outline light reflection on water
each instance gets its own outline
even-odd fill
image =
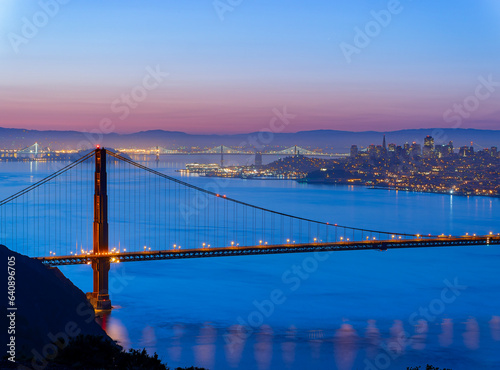
[[[406,353],[410,357],[426,356],[426,351],[430,345],[435,352],[438,348],[433,346],[437,340],[441,347],[463,348],[474,351],[479,349],[481,332],[477,320],[471,316],[465,323],[454,324],[452,319],[443,319],[431,334],[428,321],[420,320],[411,333],[406,332],[407,328],[401,320],[394,320],[389,328],[378,327],[376,320],[368,320],[365,330],[357,330],[350,324],[344,323],[336,330],[327,335],[321,330],[300,330],[292,326],[280,333],[274,331],[270,325],[263,325],[248,339],[239,335],[241,327],[218,328],[209,323],[205,323],[200,326],[180,324],[175,324],[169,327],[170,336],[164,345],[169,359],[174,363],[185,363],[191,360],[194,364],[212,369],[227,368],[256,368],[260,370],[266,370],[277,364],[286,369],[304,368],[304,356],[307,363],[319,362],[330,363],[330,368],[345,370],[354,369],[362,363],[369,363],[382,368],[391,368],[390,363],[399,361]],[[106,331],[125,348],[130,346],[127,330],[122,323],[112,315],[107,321]],[[490,333],[483,333],[484,340],[500,342],[500,317],[494,315],[484,329]],[[157,350],[156,330],[152,327],[146,326],[140,343],[151,353]],[[252,358],[253,365],[248,363],[249,358],[242,362],[244,352]],[[436,334],[437,338],[428,337]]]

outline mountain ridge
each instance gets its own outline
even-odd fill
[[[462,129],[441,128],[417,129],[407,129],[392,131],[351,131],[322,129],[318,130],[306,130],[290,133],[272,133],[255,132],[235,134],[192,134],[179,131],[158,130],[144,130],[133,133],[117,133],[113,132],[105,134],[97,131],[83,132],[72,130],[59,131],[55,130],[35,130],[0,127],[0,148],[7,149],[20,149],[36,142],[56,150],[65,149],[89,149],[99,145],[118,148],[145,148],[160,146],[167,148],[190,147],[211,147],[219,145],[253,147],[251,146],[284,147],[296,145],[313,148],[330,149],[347,152],[352,144],[365,147],[371,144],[381,144],[385,134],[387,143],[393,142],[401,146],[406,142],[413,142],[422,143],[425,136],[430,135],[434,137],[436,144],[446,144],[450,140],[454,141],[455,147],[470,145],[471,140],[480,148],[485,147],[500,146],[500,130],[476,129],[472,128]]]

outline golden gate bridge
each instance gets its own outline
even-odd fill
[[[244,202],[185,182],[142,165],[104,148],[97,148],[76,161],[18,192],[0,202],[0,242],[14,251],[39,260],[50,266],[82,264],[90,264],[93,270],[93,290],[87,297],[97,309],[112,309],[108,289],[108,274],[111,263],[176,259],[294,253],[441,247],[488,245],[500,245],[500,234],[454,236],[448,235],[425,235],[375,230],[339,225],[333,222],[322,221],[289,214]]]

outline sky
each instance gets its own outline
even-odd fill
[[[433,0],[300,1],[294,0],[161,0],[40,0],[0,0],[0,127],[52,130],[96,131],[126,133],[155,129],[200,133],[243,133],[267,130],[286,132],[319,129],[359,131],[386,131],[426,127],[500,129],[500,2],[496,0],[456,0],[452,2],[437,2]],[[277,112],[289,112],[283,124],[275,125]]]

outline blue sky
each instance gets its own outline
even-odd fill
[[[9,127],[92,130],[104,116],[113,119],[118,133],[157,128],[193,132],[248,132],[265,128],[272,117],[272,108],[286,107],[297,116],[286,131],[324,128],[354,130],[378,130],[427,127],[450,127],[443,119],[443,113],[475,92],[480,75],[500,81],[500,5],[492,0],[437,2],[428,0],[376,1],[317,1],[311,4],[300,1],[242,0],[239,5],[231,6],[227,0],[215,1],[71,1],[60,5],[56,0],[34,1],[3,0],[0,10],[0,61],[1,65],[0,126]],[[142,83],[148,66],[158,66],[169,75],[131,110],[126,119],[121,120],[110,107],[120,97]],[[498,128],[500,91],[495,91],[462,123],[463,127]],[[386,14],[391,5],[399,11],[369,39],[368,44],[347,60],[340,45],[355,46],[356,28],[363,30],[374,21],[373,12]],[[48,4],[55,2],[59,6],[32,38],[23,37],[25,21],[43,20],[41,3]],[[213,3],[233,9],[224,13],[222,20]],[[16,45],[12,37],[22,37],[28,42]]]

